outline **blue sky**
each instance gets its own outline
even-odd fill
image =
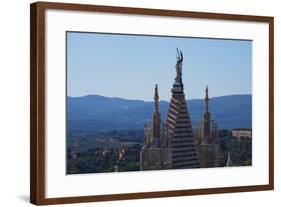
[[[175,67],[176,61],[176,47],[182,50],[184,58],[183,63],[183,80],[186,97],[190,99],[203,98],[206,85],[209,85],[209,95],[212,97],[235,94],[252,94],[252,41],[236,40],[206,39],[199,38],[147,36],[133,35],[121,35],[73,32],[67,32],[67,95],[73,97],[93,94],[111,97],[119,97],[129,99],[138,99],[148,101],[153,101],[154,85],[158,84],[160,100],[169,100],[171,95],[171,89],[176,73]]]

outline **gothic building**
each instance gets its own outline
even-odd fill
[[[205,111],[203,117],[203,118],[198,124],[196,129],[195,134],[197,145],[197,151],[199,159],[200,165],[200,167],[204,168],[209,167],[219,167],[220,165],[220,150],[218,140],[218,132],[217,125],[215,121],[211,119],[211,114],[209,111],[209,104],[208,87],[206,87],[205,94]]]
[[[153,116],[151,122],[145,125],[144,135],[144,145],[141,151],[140,158],[141,156],[141,170],[173,169],[190,168],[196,168],[200,167],[197,155],[197,151],[191,123],[185,98],[183,82],[182,81],[182,68],[183,56],[181,51],[177,50],[177,61],[176,68],[177,74],[171,91],[172,94],[166,119],[161,128],[160,119],[160,115],[158,109],[158,94],[157,85],[155,88],[155,93],[154,98],[155,102]]]

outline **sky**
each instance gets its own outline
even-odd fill
[[[67,42],[66,50],[67,54],[67,95],[74,97],[95,94],[110,97],[117,97],[136,100],[153,101],[154,87],[158,83],[158,88],[160,100],[169,100],[171,96],[171,91],[172,85],[176,76],[176,47],[183,51],[183,77],[184,89],[187,99],[193,99],[204,98],[205,87],[208,85],[209,91],[209,96],[213,97],[236,94],[252,94],[252,41],[244,40],[209,39],[201,38],[179,37],[144,36],[142,35],[128,35],[106,34],[74,32],[67,32],[66,40]]]

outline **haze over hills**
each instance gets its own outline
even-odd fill
[[[137,100],[130,100],[119,98],[112,98],[96,95],[87,95],[89,96],[77,97],[67,97],[67,126],[68,132],[81,132],[87,133],[113,130],[132,129],[143,129],[145,123],[151,119],[154,103]],[[209,104],[209,108],[212,117],[218,124],[220,129],[245,128],[251,128],[252,122],[252,95],[228,95],[230,96],[225,96],[210,98]],[[194,99],[187,101],[189,112],[193,127],[194,127],[203,116],[204,108],[204,99]],[[162,122],[166,115],[169,103],[166,101],[160,101],[159,106]]]

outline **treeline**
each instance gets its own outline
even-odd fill
[[[140,129],[142,130],[114,130],[106,132],[101,132],[94,135],[96,139],[97,138],[109,138],[109,137],[117,140],[121,142],[136,142],[141,143],[143,142],[144,130]]]
[[[121,171],[140,171],[140,152],[143,140],[143,130],[113,130],[113,131],[84,135],[83,138],[79,137],[77,150],[75,154],[75,158],[73,158],[71,143],[69,143],[67,154],[67,174],[78,173],[95,173]],[[228,158],[228,153],[230,153],[230,159],[235,166],[247,166],[252,165],[252,138],[237,138],[231,136],[231,131],[227,130],[219,130],[219,139],[221,159],[221,166],[225,166]],[[121,158],[120,155],[120,150],[123,150]]]
[[[133,144],[135,145],[126,146],[120,149],[112,149],[94,148],[90,149],[85,152],[77,153],[75,158],[72,157],[70,149],[68,150],[67,165],[67,173],[70,174],[94,173],[112,172],[116,171],[120,172],[125,171],[140,171],[140,166],[139,153],[142,145],[138,144]],[[121,149],[123,149],[121,153]]]

